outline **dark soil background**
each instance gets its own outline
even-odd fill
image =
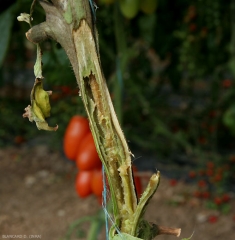
[[[20,146],[11,146],[0,150],[0,239],[2,239],[7,235],[39,235],[41,239],[50,240],[60,240],[64,239],[70,225],[77,220],[85,216],[93,215],[101,208],[95,197],[91,196],[85,199],[78,198],[74,188],[74,182],[77,169],[74,164],[66,159],[61,152],[52,151],[46,145],[40,144],[31,146],[27,143]],[[178,227],[182,229],[182,233],[180,239],[188,237],[194,232],[192,239],[199,240],[231,240],[235,239],[235,222],[233,219],[235,212],[235,204],[233,199],[231,212],[225,215],[213,210],[209,210],[204,207],[203,202],[191,196],[196,187],[194,184],[187,184],[180,180],[175,187],[170,186],[169,181],[163,174],[159,188],[152,200],[146,213],[146,218],[160,225],[172,227]],[[218,221],[214,223],[210,223],[207,218],[212,215],[219,216]],[[172,240],[177,238],[173,236],[159,236],[155,239],[164,240]],[[143,182],[145,186],[151,172],[140,172],[144,175]],[[105,240],[104,229],[98,239]],[[162,165],[159,170],[164,172],[164,168]],[[72,239],[78,239],[73,236]],[[141,161],[140,157],[137,161]]]

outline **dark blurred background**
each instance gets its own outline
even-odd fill
[[[165,0],[129,1],[129,5],[123,0],[118,1],[110,0],[96,0],[98,8],[96,12],[102,65],[105,74],[116,111],[131,149],[138,149],[141,153],[156,156],[164,162],[186,164],[204,169],[207,163],[211,161],[217,166],[229,169],[223,177],[225,183],[235,183],[233,174],[235,158],[234,152],[235,142],[235,87],[234,83],[235,65],[235,1],[209,0],[199,1],[179,0],[175,1]],[[27,41],[24,33],[30,28],[27,23],[17,21],[17,16],[24,12],[29,12],[32,0],[18,0],[16,1],[5,1],[1,4],[0,25],[0,112],[0,147],[4,148],[9,145],[18,145],[43,141],[55,149],[62,151],[63,134],[70,119],[73,115],[86,115],[78,92],[77,84],[68,59],[60,45],[52,41],[47,41],[42,44],[43,53],[43,72],[45,79],[45,89],[54,91],[51,99],[52,113],[48,123],[52,125],[59,124],[58,132],[46,132],[38,131],[35,125],[22,117],[25,108],[30,102],[29,94],[34,82],[33,67],[35,62],[36,52],[35,46]],[[33,26],[46,18],[41,7],[37,3],[34,13]]]

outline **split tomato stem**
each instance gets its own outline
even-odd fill
[[[149,223],[142,218],[150,199],[156,191],[160,180],[159,171],[151,177],[148,186],[137,204],[137,200],[132,171],[131,154],[115,113],[101,65],[98,45],[98,36],[95,24],[96,20],[94,9],[92,5],[92,1],[86,0],[51,0],[53,1],[38,0],[45,11],[46,15],[46,21],[30,28],[26,35],[29,41],[38,44],[48,38],[53,39],[61,45],[65,51],[72,65],[79,88],[79,92],[85,107],[89,121],[90,128],[92,133],[97,151],[105,169],[109,185],[113,209],[114,223],[110,230],[109,235],[109,239],[122,239],[122,234],[127,239],[133,239],[133,237],[137,237],[141,239],[152,239],[161,232],[158,225]],[[31,24],[31,13],[29,16]],[[166,230],[166,234],[171,232]]]

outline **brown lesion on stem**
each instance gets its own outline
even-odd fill
[[[87,85],[86,91],[91,93],[90,97],[91,97],[95,104],[95,111],[94,115],[99,123],[98,130],[99,128],[99,135],[100,141],[104,146],[103,151],[105,163],[108,169],[111,178],[112,184],[115,190],[116,196],[118,200],[119,209],[121,209],[124,203],[123,198],[123,192],[120,186],[121,179],[117,170],[118,169],[120,160],[119,159],[118,153],[115,147],[116,145],[117,137],[114,132],[112,124],[110,120],[111,116],[108,106],[105,105],[107,104],[104,100],[105,98],[99,84],[97,83],[96,76],[91,73],[88,78],[88,82],[89,88]]]
[[[107,157],[104,158],[109,169],[110,176],[117,180],[113,181],[114,187],[117,192],[118,204],[122,214],[127,220],[134,211],[136,207],[136,199],[133,199],[133,197],[137,197],[130,194],[123,195],[131,192],[131,187],[133,183],[130,181],[132,172],[131,168],[132,167],[125,162],[124,149],[121,141],[116,131],[112,121],[112,117],[110,113],[110,108],[106,100],[107,99],[106,92],[102,89],[102,84],[99,84],[97,80],[95,75],[91,73],[89,76],[89,83],[93,99],[95,103],[96,107],[96,115],[102,130],[101,135],[103,134],[103,140],[104,150]],[[120,189],[120,182],[122,183]]]
[[[99,85],[96,80],[95,75],[91,73],[89,77],[89,83],[93,97],[95,103],[97,108],[97,115],[99,123],[101,124],[104,129],[105,127],[105,121],[104,116],[107,115],[107,110],[103,103],[102,104],[102,100],[104,97],[103,98],[102,93],[99,87]]]

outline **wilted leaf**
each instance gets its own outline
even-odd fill
[[[18,22],[19,21],[23,21],[28,23],[29,25],[30,23],[30,14],[25,13],[21,13],[20,16],[17,17]]]
[[[57,131],[58,127],[59,126],[52,127],[48,126],[48,124],[45,119],[46,118],[50,116],[50,112],[51,108],[50,106],[49,97],[52,93],[51,91],[44,91],[43,86],[42,79],[40,79],[36,78],[34,86],[31,92],[31,107],[30,105],[25,108],[25,112],[26,111],[23,115],[23,117],[28,117],[31,122],[35,121],[36,124],[39,130]]]

